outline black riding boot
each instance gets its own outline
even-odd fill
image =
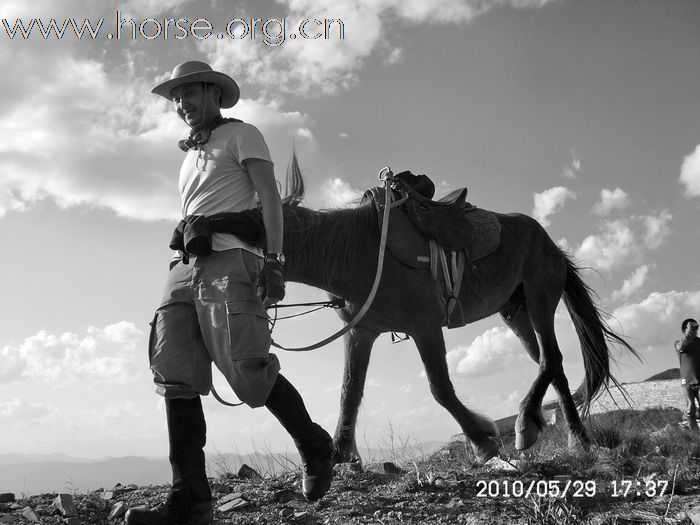
[[[302,492],[307,500],[312,501],[320,499],[329,489],[333,475],[333,465],[332,461],[333,451],[332,439],[324,429],[312,421],[297,390],[284,376],[279,373],[277,379],[270,393],[265,405],[278,420],[292,437],[301,457],[303,468]]]
[[[200,398],[190,399],[174,399],[166,400],[166,410],[170,450],[169,457],[173,474],[172,487],[166,501],[152,509],[147,507],[136,507],[129,510],[126,516],[126,525],[207,525],[212,523],[213,517],[210,488],[206,477],[204,447],[206,440],[206,426]]]

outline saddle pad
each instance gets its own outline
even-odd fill
[[[399,261],[413,268],[430,268],[430,251],[429,240],[416,230],[407,213],[402,208],[395,208],[390,211],[387,245],[388,249]],[[500,242],[500,224],[495,214],[489,211],[474,207],[464,209],[470,225],[472,236],[466,251],[468,261],[475,261],[495,251]]]

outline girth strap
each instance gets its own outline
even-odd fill
[[[450,328],[464,325],[461,309],[459,305],[459,296],[464,278],[467,256],[466,251],[449,251],[439,245],[434,239],[430,239],[430,247],[431,273],[439,287],[440,280],[439,270],[442,270],[443,283],[446,301],[446,325]],[[459,317],[454,318],[456,308],[460,308],[460,312]],[[450,261],[448,264],[448,252],[449,252]]]

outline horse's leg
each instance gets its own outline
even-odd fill
[[[561,296],[556,285],[557,279],[550,274],[550,280],[540,282],[548,282],[549,286],[537,285],[531,287],[525,284],[525,295],[531,322],[539,344],[540,351],[539,372],[536,379],[521,405],[521,413],[527,416],[540,409],[543,398],[550,383],[554,386],[558,396],[561,410],[568,427],[569,448],[581,446],[585,449],[589,448],[590,442],[580,418],[563,369],[563,358],[554,332],[554,317],[556,306]]]
[[[467,409],[458,399],[448,373],[445,344],[441,329],[439,325],[419,332],[411,334],[414,338],[427,375],[431,392],[437,402],[442,406],[456,419],[465,435],[470,441],[477,458],[481,461],[485,461],[498,454],[497,430],[495,424],[490,420]]]
[[[355,429],[359,407],[362,399],[369,361],[373,344],[380,333],[357,327],[348,332],[345,336],[345,363],[341,393],[340,412],[334,438],[334,459],[336,463],[353,462],[362,462],[356,444]]]
[[[533,393],[531,388],[531,394],[525,398],[521,404],[515,426],[516,437],[515,444],[517,450],[527,449],[535,443],[539,433],[546,425],[540,409],[540,404],[532,402],[536,396],[536,392]],[[540,352],[536,336],[532,326],[526,304],[522,299],[514,312],[502,312],[502,317],[507,326],[512,330],[519,339],[529,355],[536,363],[540,363]]]

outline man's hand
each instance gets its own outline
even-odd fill
[[[258,295],[264,306],[267,307],[280,301],[285,297],[285,284],[283,266],[279,261],[273,260],[267,260],[263,267],[258,280]]]

